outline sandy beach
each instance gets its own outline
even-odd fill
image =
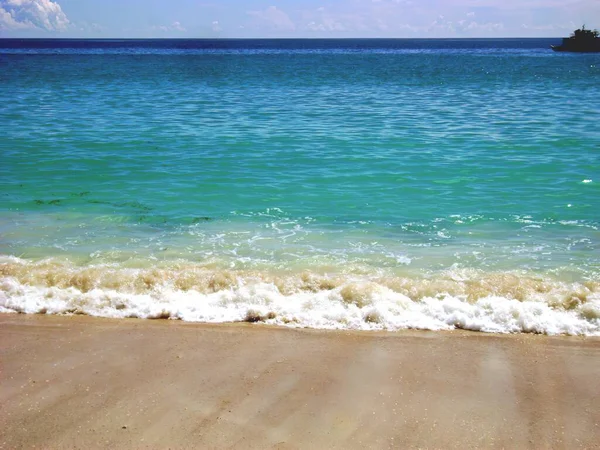
[[[0,401],[0,448],[500,448],[599,448],[600,436],[600,339],[531,335],[497,335],[468,332],[432,332],[368,333],[281,329],[248,324],[206,325],[169,321],[113,320],[76,316],[0,315],[1,380]]]

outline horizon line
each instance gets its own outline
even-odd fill
[[[0,37],[0,40],[54,40],[58,41],[77,40],[91,40],[95,41],[110,40],[119,40],[123,41],[128,40],[222,40],[319,40],[472,40],[476,39],[495,40],[520,39],[560,39],[563,37],[549,36],[542,37],[520,36],[508,36],[506,37]]]

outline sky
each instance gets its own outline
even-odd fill
[[[584,24],[589,28],[600,28],[600,0],[263,0],[0,0],[0,38],[18,37],[63,38],[343,38],[359,37],[408,38],[511,37],[555,37],[568,36],[570,32]]]

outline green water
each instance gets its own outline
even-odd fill
[[[146,269],[159,265],[188,264],[203,268],[299,274],[307,270],[323,274],[420,278],[462,269],[480,274],[511,273],[569,283],[597,283],[600,272],[600,107],[600,61],[596,55],[564,56],[542,48],[439,49],[401,50],[362,48],[295,49],[285,48],[260,51],[241,45],[232,51],[163,49],[139,51],[56,51],[51,54],[0,53],[0,234],[0,253],[34,263],[52,258],[82,267],[103,263]]]

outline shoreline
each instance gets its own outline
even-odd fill
[[[401,275],[367,273],[360,275],[299,271],[283,272],[212,269],[191,264],[140,268],[100,265],[78,266],[52,259],[35,263],[15,258],[6,258],[1,265],[0,311],[33,314],[81,314],[114,318],[176,319],[197,323],[260,322],[272,325],[326,329],[396,330],[409,329],[449,330],[456,329],[501,333],[526,332],[554,335],[577,335],[600,336],[600,286],[597,281],[566,281],[516,272],[484,272],[462,269],[443,271],[436,276]]]
[[[600,438],[600,382],[596,374],[600,356],[600,338],[521,334],[507,335],[461,331],[423,331],[379,332],[293,329],[243,323],[225,324],[184,323],[180,321],[96,318],[87,316],[56,316],[0,314],[0,337],[2,357],[0,448],[22,448],[34,445],[49,448],[523,448],[596,448]]]
[[[570,341],[597,341],[600,353],[600,336],[590,335],[548,334],[532,332],[498,332],[464,329],[458,328],[437,330],[414,328],[404,328],[396,330],[376,329],[320,328],[282,325],[250,320],[242,320],[222,322],[210,322],[188,321],[182,319],[167,317],[146,318],[134,317],[109,317],[75,313],[69,314],[29,313],[23,312],[0,312],[0,325],[7,318],[22,318],[26,321],[32,320],[34,325],[37,320],[56,320],[60,322],[72,320],[74,324],[80,322],[101,325],[114,325],[126,323],[132,325],[151,324],[158,326],[175,327],[194,327],[219,330],[220,329],[239,328],[243,331],[255,330],[289,332],[320,335],[332,335],[398,339],[404,337],[434,337],[428,335],[440,335],[446,338],[452,337],[461,338],[489,337],[513,339],[517,339],[521,337],[533,339],[556,339]]]

